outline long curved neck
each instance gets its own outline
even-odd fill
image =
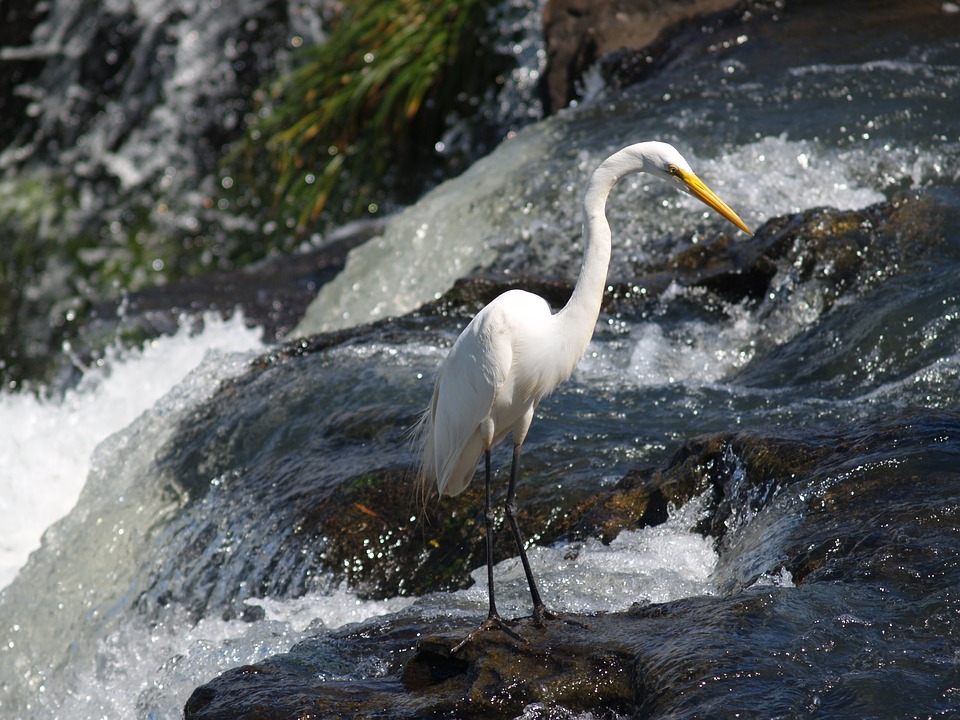
[[[608,158],[594,173],[585,192],[583,207],[584,215],[583,241],[584,253],[581,269],[572,296],[556,317],[561,326],[557,331],[571,344],[567,347],[571,353],[577,352],[573,365],[581,358],[591,338],[598,318],[604,292],[611,251],[611,230],[605,214],[606,202],[610,192],[620,179],[629,173],[638,171],[636,160],[632,160],[621,151]]]

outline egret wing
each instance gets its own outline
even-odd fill
[[[490,415],[494,402],[511,366],[512,349],[497,321],[496,303],[485,307],[465,329],[451,350],[441,369],[434,400],[433,417],[433,447],[439,492],[451,495],[460,493],[469,483],[487,443],[492,442],[492,426],[488,428],[489,437],[485,438],[482,427],[485,422],[492,422]]]

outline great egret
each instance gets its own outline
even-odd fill
[[[543,298],[521,290],[509,290],[484,307],[462,332],[440,368],[430,408],[423,415],[419,431],[422,453],[420,480],[424,488],[434,479],[439,493],[456,496],[470,483],[482,455],[485,459],[485,515],[489,617],[465,642],[482,629],[499,628],[514,636],[496,609],[493,579],[493,560],[490,451],[508,434],[512,434],[514,446],[505,509],[530,590],[536,623],[553,616],[542,601],[529,563],[515,514],[515,495],[520,451],[539,401],[570,376],[587,349],[599,315],[611,251],[611,231],[605,216],[606,199],[617,182],[629,174],[647,172],[701,201],[748,234],[752,234],[743,221],[698,178],[674,146],[661,142],[644,142],[625,147],[602,162],[591,177],[584,196],[584,256],[578,280],[567,304],[554,315]]]

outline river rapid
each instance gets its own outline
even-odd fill
[[[960,8],[952,3],[863,2],[767,4],[737,20],[685,30],[647,80],[621,90],[594,77],[582,102],[505,138],[495,151],[387,221],[384,233],[352,250],[343,273],[324,286],[288,345],[270,346],[240,318],[209,316],[138,348],[117,345],[70,390],[55,398],[10,391],[0,394],[0,489],[0,718],[179,718],[194,689],[230,669],[296,650],[317,683],[393,682],[417,639],[375,647],[370,639],[438,626],[471,628],[486,610],[480,555],[457,577],[423,585],[391,574],[393,556],[377,549],[332,563],[333,533],[317,509],[364,478],[409,470],[416,461],[406,433],[429,401],[434,372],[467,318],[432,304],[465,275],[572,283],[579,265],[580,196],[591,171],[614,149],[648,138],[673,142],[699,174],[758,234],[735,236],[695,202],[640,176],[621,183],[607,207],[615,241],[609,279],[617,300],[601,317],[594,340],[572,379],[542,404],[527,441],[521,502],[572,513],[570,500],[608,491],[633,469],[665,469],[701,438],[724,438],[715,467],[702,468],[704,478],[722,475],[723,499],[705,489],[654,526],[623,529],[613,538],[533,535],[530,557],[550,607],[584,614],[633,610],[648,614],[636,672],[645,693],[628,706],[571,707],[539,701],[504,712],[506,717],[951,717],[960,715],[960,302]],[[714,247],[722,231],[745,249],[783,234],[793,240],[769,263],[761,293],[671,278],[686,253]],[[529,614],[524,578],[515,559],[504,554],[495,571],[503,614]],[[409,534],[377,530],[376,547],[429,539],[411,497]],[[790,475],[763,476],[763,454],[779,447]],[[452,513],[475,524],[481,508],[458,505]],[[382,716],[421,717],[397,706]],[[500,468],[510,459],[502,447],[493,460]]]

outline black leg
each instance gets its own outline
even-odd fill
[[[491,502],[491,460],[489,449],[485,454],[485,504],[484,513],[487,550],[487,568],[489,607],[487,620],[454,647],[450,650],[454,654],[476,635],[483,631],[493,629],[500,629],[518,641],[525,642],[520,636],[507,626],[507,624],[498,613],[495,602],[493,572],[494,558],[493,547],[494,543],[493,534],[493,527],[494,515]]]
[[[582,628],[586,626],[576,621],[564,618],[560,615],[548,609],[542,600],[526,554],[523,540],[515,514],[516,508],[515,503],[516,483],[519,466],[520,446],[515,444],[505,509],[518,549],[522,565],[526,576],[534,607],[534,620],[541,625],[548,619],[559,619],[568,624]]]
[[[514,449],[505,509],[508,520],[517,545],[521,561],[529,587],[534,607],[534,615],[537,620],[541,620],[546,616],[552,615],[546,608],[542,600],[525,551],[524,542],[515,515],[516,507],[515,503],[516,485],[521,445],[515,445]]]
[[[500,618],[496,607],[495,600],[493,571],[494,561],[494,550],[493,529],[494,515],[491,500],[491,457],[489,449],[484,453],[485,461],[485,521],[488,588],[489,606],[488,619]]]

